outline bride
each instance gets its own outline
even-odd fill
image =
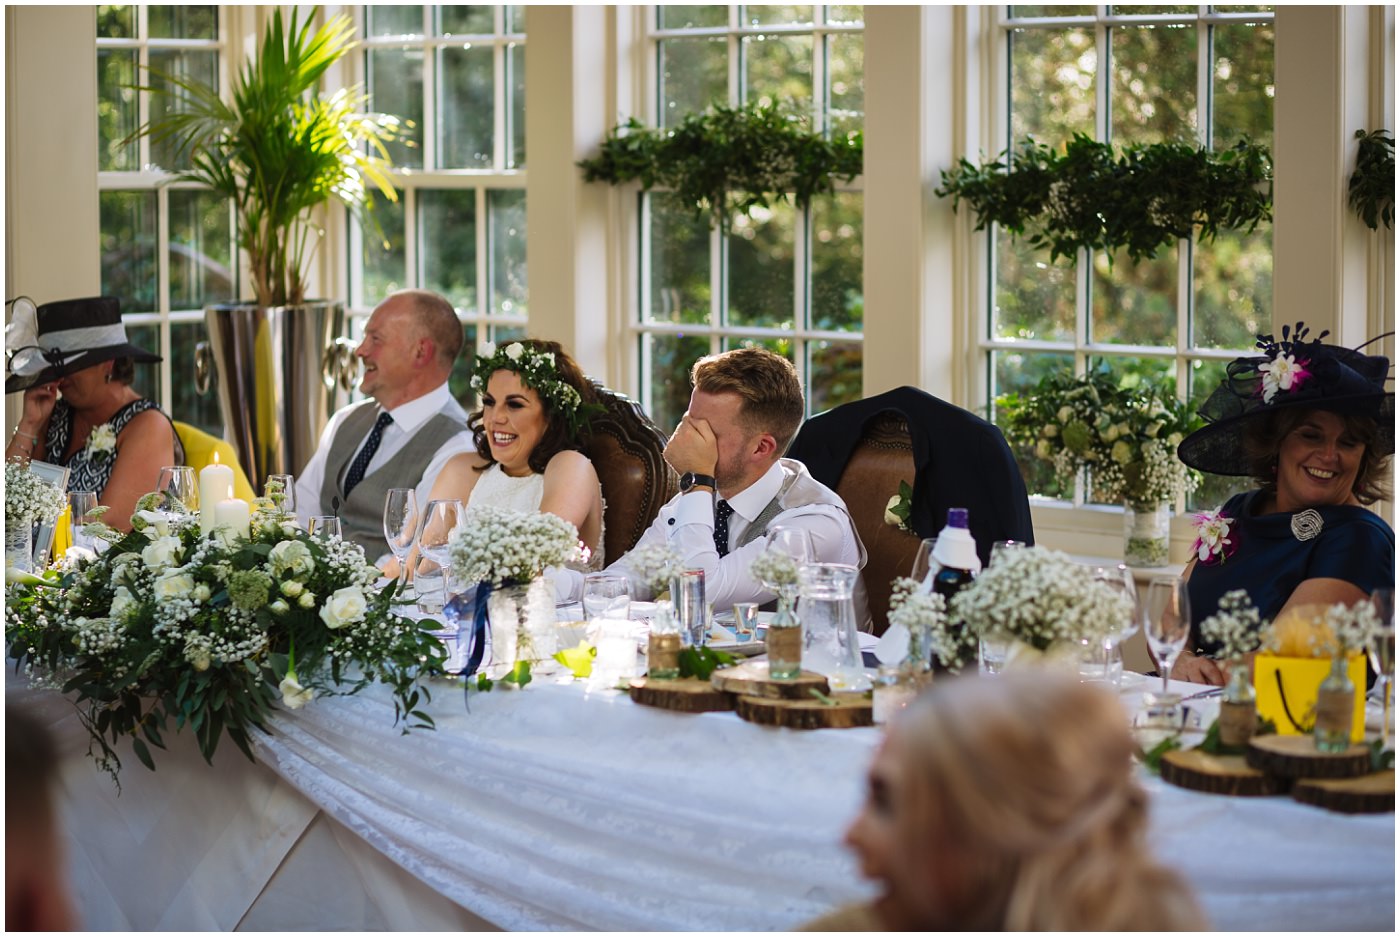
[[[595,395],[577,363],[555,342],[527,339],[495,347],[486,342],[474,364],[471,382],[481,401],[481,408],[470,415],[468,425],[474,436],[476,453],[463,452],[448,460],[432,485],[430,500],[457,499],[469,509],[482,504],[519,511],[551,512],[575,525],[583,545],[590,551],[586,568],[603,568],[603,502],[598,476],[590,460],[579,449],[580,426]],[[384,574],[397,575],[397,562],[391,561]]]

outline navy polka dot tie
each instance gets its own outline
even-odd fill
[[[369,464],[380,445],[384,429],[392,423],[392,416],[386,412],[381,412],[360,450],[350,465],[345,478],[344,492],[347,499],[363,478]]]
[[[724,500],[719,500],[716,506],[715,515],[714,536],[715,546],[720,557],[726,556],[729,551],[729,519],[735,510]]]

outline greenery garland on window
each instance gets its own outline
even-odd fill
[[[1197,227],[1202,238],[1213,239],[1220,229],[1250,230],[1272,217],[1272,164],[1266,147],[1244,140],[1229,150],[1213,151],[1178,142],[1127,146],[1116,152],[1113,146],[1077,133],[1061,153],[1028,137],[1012,155],[1007,169],[1007,150],[996,160],[977,166],[963,158],[956,169],[942,171],[937,196],[954,198],[954,211],[965,200],[976,213],[978,231],[994,222],[1017,236],[1028,235],[1031,246],[1050,248],[1052,262],[1062,256],[1074,258],[1079,248],[1112,252],[1124,248],[1133,262],[1154,257],[1159,248],[1192,236]]]
[[[828,140],[803,128],[804,120],[776,106],[751,104],[733,108],[716,104],[705,112],[689,115],[670,129],[649,128],[632,118],[611,130],[597,157],[580,161],[587,181],[601,181],[616,185],[638,180],[645,191],[657,187],[670,190],[699,217],[709,213],[722,230],[728,230],[731,216],[792,197],[799,207],[806,207],[815,195],[833,192],[836,177],[848,182],[863,172],[863,140],[859,131],[842,140]]]
[[[1393,228],[1395,177],[1395,138],[1386,130],[1367,131],[1359,129],[1354,135],[1358,141],[1357,162],[1348,182],[1348,201],[1351,208],[1370,229],[1377,230],[1381,222],[1388,228]]]

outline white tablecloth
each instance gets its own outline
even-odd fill
[[[730,714],[682,715],[635,706],[626,697],[537,681],[524,690],[474,694],[467,714],[459,688],[438,687],[431,708],[439,730],[400,735],[385,692],[318,701],[277,718],[273,735],[256,743],[261,765],[250,765],[230,746],[208,769],[183,737],[157,756],[157,774],[127,756],[122,797],[79,756],[85,748],[62,699],[13,685],[8,699],[49,713],[75,757],[64,773],[71,860],[81,917],[88,928],[435,928],[764,930],[789,928],[834,906],[872,894],[839,839],[862,799],[865,766],[879,737],[876,729],[805,732],[756,727]],[[1215,928],[1226,930],[1394,930],[1394,815],[1343,817],[1280,798],[1240,799],[1190,793],[1147,778],[1152,798],[1151,842],[1158,855],[1188,876]]]

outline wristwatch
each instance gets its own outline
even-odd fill
[[[717,489],[717,482],[713,476],[690,472],[686,472],[679,477],[679,488],[682,493],[687,493],[698,486],[705,486],[713,490]]]

